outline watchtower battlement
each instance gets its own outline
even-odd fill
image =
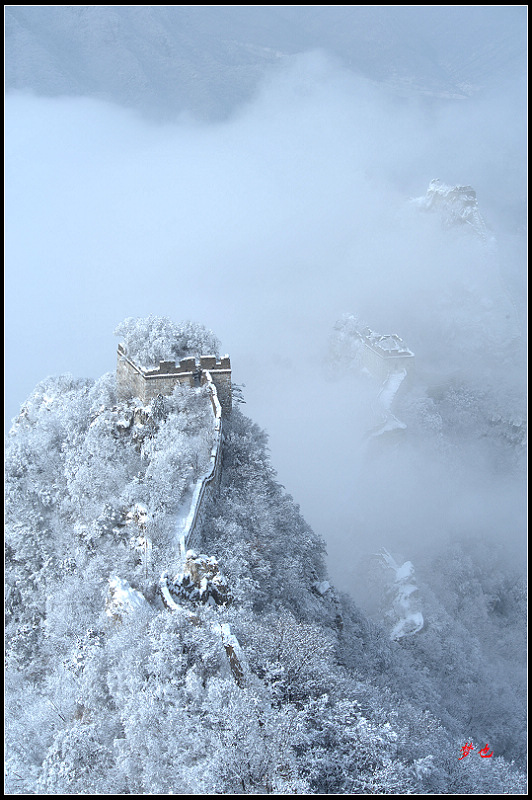
[[[147,368],[137,364],[127,354],[123,345],[119,343],[117,357],[117,384],[119,396],[123,398],[132,397],[139,397],[143,403],[147,403],[158,395],[171,395],[177,383],[192,387],[201,386],[207,381],[206,372],[210,377],[216,388],[219,401],[224,412],[230,411],[232,406],[231,383],[231,370],[230,357],[226,355],[219,359],[214,355],[203,355],[198,358],[190,357],[182,359],[177,363],[173,361],[160,361],[158,367]]]
[[[391,372],[398,372],[404,369],[408,372],[412,372],[415,358],[414,354],[397,334],[377,334],[368,327],[358,333],[359,339],[364,346],[361,355],[364,366],[374,375],[379,378],[384,378]]]

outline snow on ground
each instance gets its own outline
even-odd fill
[[[120,617],[125,613],[136,612],[148,606],[147,601],[141,593],[131,587],[127,581],[116,576],[109,577],[109,593],[106,605],[106,612],[109,617]]]

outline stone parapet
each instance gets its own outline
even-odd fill
[[[221,479],[222,457],[222,409],[217,396],[217,390],[211,379],[210,373],[206,371],[206,381],[209,387],[213,411],[214,433],[214,438],[209,465],[205,473],[197,482],[194,491],[190,509],[180,540],[181,555],[183,556],[192,545],[200,530],[206,512],[209,499],[214,499],[218,493]]]
[[[178,383],[192,387],[203,385],[207,382],[206,373],[210,372],[210,379],[216,387],[220,404],[224,412],[230,411],[232,406],[231,381],[231,367],[229,355],[223,356],[220,360],[213,355],[204,355],[199,358],[189,357],[182,359],[177,363],[170,361],[161,361],[157,367],[146,368],[137,364],[128,357],[122,344],[118,344],[117,379],[118,393],[120,397],[139,397],[144,404],[158,396],[171,394]]]

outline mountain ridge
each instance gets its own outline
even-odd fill
[[[348,69],[403,92],[464,98],[479,91],[499,72],[514,73],[524,55],[523,42],[515,52],[521,30],[517,15],[497,18],[489,8],[477,11],[446,6],[446,14],[409,8],[297,6],[259,7],[63,6],[7,6],[5,12],[6,90],[30,89],[44,95],[73,94],[89,95],[135,107],[151,115],[166,117],[186,112],[210,119],[223,119],[252,97],[265,70],[302,52],[323,50]],[[488,28],[497,41],[489,45],[480,37],[471,37],[470,24]]]
[[[500,668],[510,675],[503,654],[491,664],[484,663],[480,642],[457,611],[453,617],[443,604],[443,591],[459,560],[465,606],[474,586],[476,610],[487,618],[482,629],[495,639],[504,628],[507,653],[517,653],[524,595],[517,579],[473,549],[468,563],[461,552],[447,554],[432,577],[434,592],[416,575],[425,624],[397,642],[327,581],[324,542],[310,529],[293,500],[278,483],[267,450],[267,435],[235,406],[225,421],[220,492],[212,496],[194,545],[199,555],[187,554],[188,571],[172,589],[180,596],[165,607],[158,577],[176,558],[175,521],[179,515],[179,498],[187,504],[191,465],[199,472],[211,446],[204,434],[213,427],[206,390],[177,386],[172,395],[142,407],[137,400],[117,399],[115,376],[107,375],[95,383],[63,377],[44,381],[27,402],[9,437],[6,459],[7,708],[8,792],[84,793],[267,792],[312,793],[482,791],[523,793],[524,777],[508,756],[515,756],[521,704],[517,658],[503,696],[495,694]],[[463,736],[484,745],[487,736],[496,756],[484,772],[472,758],[464,770],[458,758]],[[223,580],[209,589],[213,576],[223,573]],[[496,724],[490,714],[500,708]]]

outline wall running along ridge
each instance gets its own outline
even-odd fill
[[[217,390],[208,371],[204,371],[205,381],[209,387],[214,423],[214,439],[207,470],[196,482],[193,490],[191,503],[189,511],[181,531],[176,531],[179,538],[179,554],[182,566],[187,553],[198,534],[207,512],[208,501],[216,496],[219,490],[221,476],[222,428],[222,409],[217,396]],[[177,605],[170,595],[168,587],[168,577],[165,571],[161,577],[161,591],[166,604],[171,608]]]
[[[191,387],[203,385],[207,382],[205,375],[208,371],[210,376],[209,380],[216,386],[218,399],[224,412],[231,410],[232,403],[231,386],[231,370],[230,357],[226,355],[219,359],[211,355],[201,355],[198,361],[194,356],[179,360],[179,365],[171,361],[161,361],[157,368],[146,368],[136,364],[127,354],[123,345],[119,343],[117,357],[117,383],[119,397],[138,397],[146,404],[159,395],[170,395],[177,384],[183,384]]]
[[[200,356],[199,361],[194,357],[182,359],[179,364],[169,361],[162,361],[157,368],[147,369],[136,364],[127,355],[123,345],[119,344],[117,357],[117,383],[118,395],[123,398],[138,397],[146,404],[159,395],[170,395],[178,383],[194,387],[208,385],[213,413],[214,439],[207,471],[199,478],[194,487],[190,509],[181,532],[178,532],[180,558],[182,562],[205,517],[207,501],[216,495],[219,489],[221,473],[222,414],[231,410],[231,368],[229,356],[224,356],[219,360],[214,356]]]
[[[209,470],[196,482],[189,512],[179,539],[180,558],[183,566],[190,547],[200,530],[209,506],[209,500],[215,497],[219,491],[222,463],[221,455],[222,447],[222,408],[218,399],[216,387],[212,381],[209,371],[204,372],[210,392],[214,418],[214,442],[211,452]],[[245,684],[245,658],[237,639],[231,632],[229,624],[220,624],[215,622],[211,624],[212,631],[221,639],[234,680],[241,689]],[[168,574],[165,570],[161,576],[160,589],[164,604],[170,611],[179,611],[188,615],[191,622],[197,625],[201,624],[200,619],[192,612],[177,603],[172,597],[168,583]]]
[[[181,558],[185,556],[186,552],[190,548],[200,529],[205,516],[205,508],[208,504],[208,500],[216,496],[219,490],[221,475],[222,427],[222,408],[218,399],[216,387],[212,381],[210,373],[205,370],[204,375],[209,389],[214,418],[214,440],[210,456],[209,466],[206,472],[196,483],[194,490],[190,509],[179,540]]]

